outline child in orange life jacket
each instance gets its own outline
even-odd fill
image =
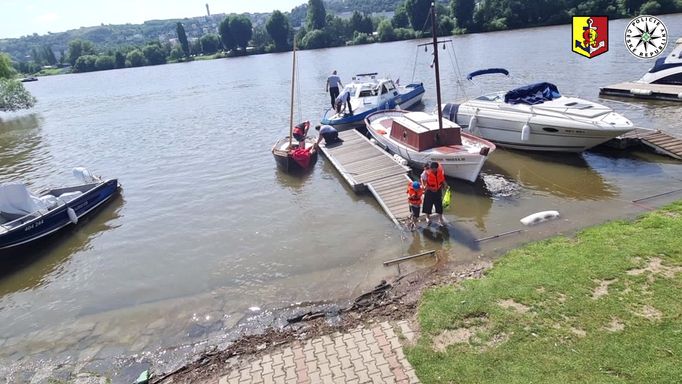
[[[420,184],[417,180],[413,182],[408,182],[408,187],[407,191],[409,208],[411,213],[409,226],[407,227],[411,230],[417,229],[416,228],[420,213],[422,202],[422,196],[423,192]]]

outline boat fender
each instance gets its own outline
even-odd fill
[[[373,144],[377,144],[377,143],[376,139],[372,138],[371,137],[369,141]]]
[[[677,97],[680,99],[682,99],[682,92],[678,94]]]
[[[477,124],[477,117],[476,115],[472,115],[470,119],[469,124],[467,128],[470,133],[475,133],[477,130],[478,129]]]
[[[68,209],[67,207],[67,213],[69,217],[69,219],[73,224],[77,224],[78,220],[78,216],[76,214],[75,210],[69,207]]]
[[[486,146],[485,146],[480,149],[479,154],[482,156],[488,156],[489,152],[490,152],[490,148]]]
[[[525,217],[519,220],[523,225],[532,225],[537,224],[554,219],[558,218],[560,215],[558,211],[541,211],[543,212],[538,212]]]
[[[643,89],[632,89],[631,88],[630,93],[634,95],[647,96],[649,96],[653,93],[652,92],[651,90]]]
[[[400,156],[401,155],[395,154],[394,153],[393,157],[396,162],[401,165],[405,166],[409,165],[408,164],[407,160]]]
[[[530,132],[530,126],[526,122],[522,128],[521,135],[521,140],[523,141],[527,141],[529,140]]]

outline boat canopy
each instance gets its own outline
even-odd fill
[[[546,82],[541,82],[514,89],[507,92],[504,97],[505,103],[514,104],[524,104],[535,105],[561,97],[557,87],[553,84]]]
[[[488,69],[483,69],[472,72],[468,74],[467,79],[467,80],[471,80],[475,77],[482,75],[489,74],[503,74],[508,76],[509,75],[509,71],[503,68],[486,68]]]
[[[38,198],[33,195],[23,183],[11,183],[0,185],[0,212],[11,215],[25,215],[37,211],[43,207]]]

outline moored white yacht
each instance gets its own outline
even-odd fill
[[[678,38],[672,51],[667,57],[657,59],[654,65],[638,82],[642,83],[657,84],[682,85],[682,38]]]
[[[460,104],[448,103],[442,107],[444,116],[465,128],[467,132],[509,148],[538,151],[580,152],[598,145],[634,129],[633,123],[607,106],[579,98],[562,96],[554,84],[546,83],[537,83],[510,90],[487,94]],[[506,70],[497,68],[473,72],[468,77],[469,81],[476,76],[492,73],[509,74]]]

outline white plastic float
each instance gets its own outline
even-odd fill
[[[532,214],[520,219],[520,222],[525,225],[533,225],[558,218],[560,215],[558,211],[551,210],[549,211],[545,211],[539,212]]]

